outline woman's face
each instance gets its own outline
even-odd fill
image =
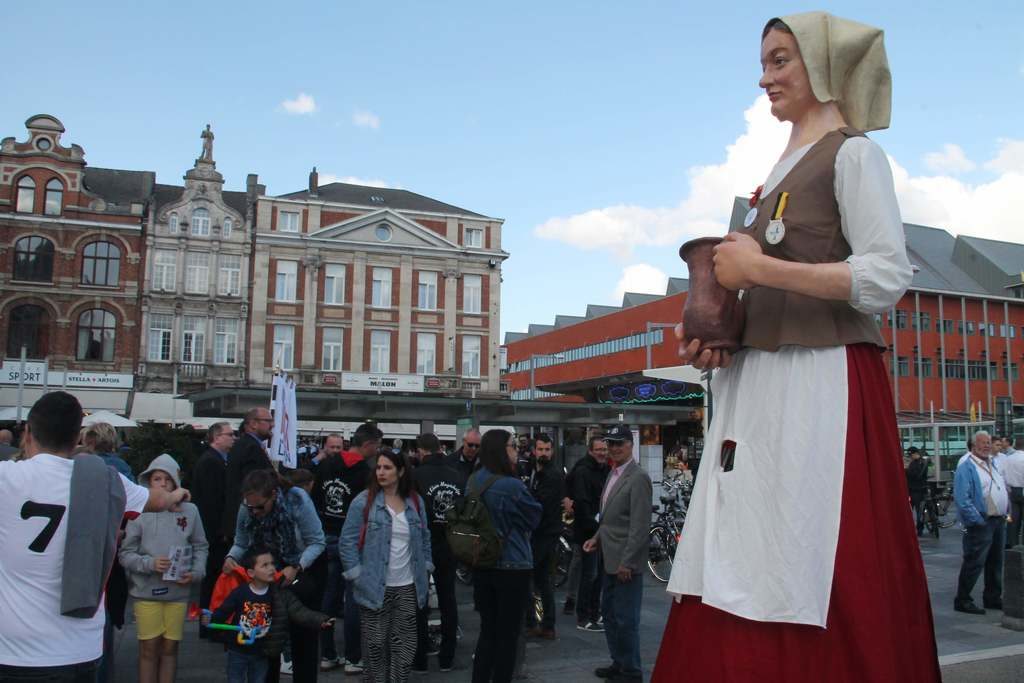
[[[376,475],[378,484],[382,489],[396,484],[399,478],[400,472],[389,458],[383,455],[377,458]]]
[[[797,44],[793,35],[776,29],[771,29],[762,41],[761,52],[762,76],[759,81],[759,87],[763,88],[771,101],[771,113],[781,121],[797,121],[809,110],[818,104],[811,88],[808,75]]]
[[[514,439],[510,439],[506,446],[506,452],[513,469],[518,465],[518,452],[517,443]]]
[[[174,481],[168,473],[160,470],[154,470],[149,477],[149,488],[154,489],[162,489],[169,492],[174,490],[175,486]]]
[[[255,517],[260,518],[268,514],[272,511],[275,498],[276,498],[276,490],[269,496],[265,496],[258,492],[251,492],[244,495],[244,503],[249,512]]]

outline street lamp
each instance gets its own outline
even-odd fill
[[[651,331],[658,329],[674,329],[678,323],[647,322],[646,325],[645,345],[646,349],[646,368],[651,368],[653,363],[652,356],[652,352]]]
[[[552,359],[560,361],[563,361],[565,358],[564,354],[558,353],[554,354],[532,354],[530,357],[530,400],[535,400],[536,396],[535,381],[535,372],[537,359]]]

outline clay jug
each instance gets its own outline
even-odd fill
[[[689,288],[683,311],[684,344],[696,339],[701,340],[701,351],[721,349],[732,352],[739,349],[745,317],[744,311],[736,292],[725,289],[718,282],[713,273],[713,248],[723,240],[718,237],[705,237],[686,242],[679,250],[680,258],[686,262],[689,270]]]

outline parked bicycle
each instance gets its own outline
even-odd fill
[[[661,582],[668,582],[676,550],[685,519],[691,487],[680,479],[661,482],[662,492],[659,505],[654,505],[655,518],[651,525],[649,536],[648,568],[653,576]]]

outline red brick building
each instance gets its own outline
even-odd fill
[[[65,146],[61,140],[65,130],[58,118],[39,114],[26,120],[27,138],[20,142],[11,136],[0,141],[0,334],[6,356],[4,380],[9,379],[6,368],[25,348],[28,359],[49,361],[49,384],[112,386],[122,391],[96,396],[96,407],[123,409],[139,355],[139,285],[143,256],[142,225],[154,182],[153,173],[87,167],[83,148],[75,144]],[[6,394],[0,403],[12,405]],[[10,392],[9,382],[0,391]]]

